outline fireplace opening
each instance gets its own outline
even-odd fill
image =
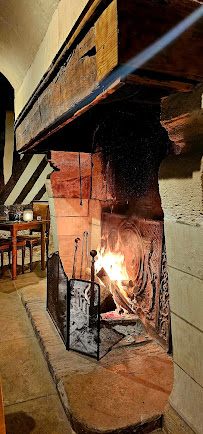
[[[170,314],[166,253],[164,235],[163,214],[158,186],[158,172],[161,161],[170,153],[171,145],[166,132],[161,126],[159,105],[136,104],[128,101],[121,101],[99,106],[95,122],[95,126],[92,139],[92,152],[88,154],[75,152],[61,152],[61,161],[58,156],[58,169],[66,178],[66,194],[70,202],[77,200],[79,205],[76,219],[81,222],[81,233],[76,234],[72,228],[72,246],[74,250],[70,256],[61,253],[59,241],[59,251],[63,271],[57,274],[58,282],[64,271],[70,281],[69,293],[71,294],[67,307],[66,289],[62,291],[61,306],[57,315],[51,295],[53,283],[48,276],[48,309],[60,330],[60,320],[64,330],[62,334],[67,343],[67,334],[71,335],[70,324],[73,326],[75,338],[73,348],[80,339],[76,334],[76,324],[80,309],[83,315],[89,316],[91,300],[91,283],[88,287],[88,282],[94,282],[97,302],[93,310],[93,320],[86,319],[86,331],[79,323],[77,333],[93,333],[96,342],[101,342],[102,333],[109,342],[109,347],[105,343],[103,353],[113,345],[144,344],[154,338],[170,353],[171,349]],[[62,187],[57,184],[58,171],[50,175],[55,195]],[[97,252],[94,264],[94,274],[92,274],[89,252],[93,247]],[[84,208],[87,204],[88,218],[84,226]],[[69,224],[75,225],[75,219],[71,221],[71,215],[67,215]],[[64,310],[71,310],[71,306],[74,311],[65,314],[66,318],[64,327]],[[99,333],[95,325],[99,318]],[[108,328],[108,334],[103,333]],[[60,299],[58,292],[56,297]],[[62,320],[58,319],[61,314]],[[57,266],[59,271],[59,260]]]

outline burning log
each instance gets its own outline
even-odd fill
[[[104,269],[102,268],[95,276],[95,283],[99,284],[101,289],[100,298],[100,312],[103,313],[114,310],[116,306],[113,299],[112,294],[110,291],[111,281]],[[86,268],[84,280],[91,280],[91,270],[90,268]]]
[[[100,309],[101,313],[103,313],[114,310],[116,306],[113,299],[111,289],[111,280],[106,272],[103,267],[97,272],[97,274],[96,275],[100,283],[101,291],[100,297],[101,301]]]
[[[129,280],[125,265],[124,256],[119,253],[116,254],[109,251],[100,254],[96,263],[97,277],[100,281],[101,291],[101,295],[104,300],[107,294],[109,298],[114,300],[116,307],[118,313],[122,312],[134,314],[136,313],[135,304],[135,296],[138,291],[138,287],[136,282]],[[102,312],[106,312],[113,309],[100,310]]]
[[[127,288],[122,288],[122,284],[117,281],[112,281],[111,284],[111,292],[118,311],[118,312],[122,312],[122,310],[127,313],[135,313],[134,304],[132,300],[131,302],[132,292],[125,289]]]

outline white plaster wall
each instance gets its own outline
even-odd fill
[[[54,12],[59,3],[60,0],[48,0],[44,1],[38,0],[0,0],[0,70],[7,78],[15,89],[16,91],[20,87],[27,71],[32,63],[40,44],[43,39]]]
[[[32,62],[32,63],[22,81],[22,83],[15,95],[15,114],[16,118],[32,94],[44,74],[51,64],[53,59],[61,46],[67,37],[79,16],[88,2],[88,0],[60,0],[58,6],[53,14],[51,21],[47,29],[47,31]]]

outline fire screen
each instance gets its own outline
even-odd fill
[[[48,258],[47,265],[47,310],[51,317],[65,345],[67,341],[67,298],[68,278],[65,273],[58,251]]]
[[[83,353],[88,354],[99,359],[99,346],[100,312],[99,306],[100,304],[100,288],[98,284],[91,282],[74,279],[69,280],[68,297],[68,330],[69,330],[67,342],[67,349],[73,349]]]
[[[119,332],[109,325],[109,323],[100,319],[100,287],[98,283],[76,279],[69,280],[63,268],[58,251],[48,258],[47,273],[47,310],[53,321],[63,341],[66,346],[67,350],[75,350],[88,355],[94,357],[98,360],[102,357],[117,343],[123,338],[123,334]]]

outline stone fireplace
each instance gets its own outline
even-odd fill
[[[163,35],[200,6],[198,1],[185,0],[163,1],[100,0],[89,1],[47,70],[42,72],[40,82],[36,81],[28,100],[26,86],[30,81],[30,71],[18,95],[23,101],[15,126],[17,150],[21,152],[47,153],[55,170],[47,182],[55,247],[59,253],[67,276],[72,277],[72,271],[76,237],[81,239],[76,266],[76,275],[80,278],[83,233],[88,231],[88,249],[99,249],[107,242],[114,246],[115,229],[130,224],[130,237],[139,242],[135,250],[135,283],[148,275],[145,292],[133,291],[143,323],[153,324],[149,332],[159,334],[155,338],[160,339],[161,324],[167,324],[168,310],[166,259],[164,244],[165,234],[169,275],[173,344],[173,356],[175,372],[174,387],[170,400],[172,416],[175,410],[196,433],[201,431],[201,408],[202,378],[200,342],[202,330],[200,307],[202,276],[202,182],[201,146],[202,138],[202,98],[201,21],[197,22],[159,54],[125,77],[119,76],[119,68]],[[118,72],[116,81],[107,85],[112,72]],[[154,319],[147,318],[155,299]],[[140,251],[144,256],[144,271],[139,265]],[[90,267],[84,256],[82,274]],[[106,221],[109,217],[108,235],[103,237]],[[147,226],[153,228],[146,236],[144,230]],[[131,259],[132,252],[124,249],[127,257]],[[183,419],[179,423],[173,432],[178,432]],[[132,287],[128,285],[127,291],[131,297]],[[35,62],[31,68],[31,73],[37,69]],[[155,268],[155,245],[158,259]],[[148,305],[145,297],[149,291]],[[152,296],[156,285],[156,297]],[[153,236],[158,228],[158,237]],[[40,54],[38,61],[45,57]],[[157,312],[162,312],[158,320]],[[158,249],[156,239],[160,241]]]
[[[158,171],[161,161],[170,151],[170,142],[159,120],[160,114],[158,109],[150,106],[113,102],[107,109],[102,107],[93,114],[95,126],[92,137],[91,152],[71,151],[51,152],[50,161],[55,170],[51,175],[47,184],[50,198],[52,220],[56,225],[55,231],[58,235],[58,249],[65,273],[69,278],[73,277],[73,260],[74,262],[74,278],[91,280],[89,251],[95,249],[98,254],[96,258],[96,281],[100,284],[101,294],[101,312],[110,311],[116,308],[118,315],[138,315],[149,333],[162,344],[167,351],[171,351],[170,320],[167,267],[164,234],[163,216],[158,188]],[[125,269],[124,279],[118,276],[111,277],[111,272],[105,268],[103,261],[107,254],[109,265],[114,257],[121,255],[121,268]],[[106,288],[108,278],[115,283]],[[102,280],[100,268],[103,269],[105,285]],[[75,241],[78,237],[80,241],[77,247]]]

